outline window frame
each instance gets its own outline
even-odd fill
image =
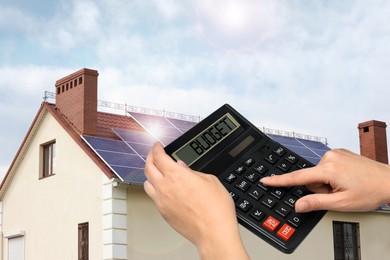
[[[359,223],[337,221],[333,221],[333,231],[334,253],[334,260],[361,260],[361,253],[360,234],[360,230]]]
[[[89,260],[89,222],[85,222],[83,223],[79,223],[78,226],[78,260]]]
[[[56,150],[56,142],[57,141],[54,140],[41,144],[41,162],[40,179],[42,179],[55,175],[55,170]]]

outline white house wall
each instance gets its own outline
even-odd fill
[[[358,223],[360,228],[361,259],[379,260],[386,259],[390,254],[390,215],[382,213],[344,213],[328,212],[322,220],[302,243],[294,253],[290,255],[283,254],[260,239],[244,228],[240,227],[242,238],[245,245],[252,259],[260,259],[297,260],[308,259],[325,260],[334,259],[333,236],[333,221],[351,222]],[[127,202],[128,216],[128,259],[140,259],[144,260],[161,259],[165,260],[184,259],[199,259],[196,248],[189,242],[176,233],[164,220],[157,211],[152,201],[145,193],[142,189],[136,190],[129,189]]]
[[[176,233],[165,221],[158,212],[154,205],[153,201],[146,195],[142,188],[136,190],[128,189],[127,197],[128,221],[127,238],[128,236],[128,259],[151,260],[159,259],[160,260],[173,260],[178,259],[195,260],[199,259],[196,248],[189,242],[181,236]]]
[[[102,259],[102,172],[48,112],[44,117],[38,130],[27,150],[24,159],[16,170],[12,181],[3,198],[3,235],[18,230],[25,231],[25,259],[31,260],[54,259],[77,259],[78,253],[78,223],[89,222],[89,247],[93,249],[89,251],[91,259]],[[56,139],[55,175],[39,180],[40,144]],[[7,259],[7,239],[3,238],[2,242],[3,251],[2,255],[3,259]]]

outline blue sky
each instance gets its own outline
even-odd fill
[[[215,0],[186,1],[182,0],[97,0],[37,1],[1,0],[0,8],[0,176],[5,174],[39,107],[45,90],[54,91],[55,80],[84,67],[99,70],[99,99],[132,105],[205,116],[224,103],[230,103],[257,125],[326,137],[331,147],[343,147],[359,153],[357,123],[374,119],[390,123],[390,22],[390,1],[364,0],[333,1]]]

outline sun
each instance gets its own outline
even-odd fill
[[[198,0],[197,10],[198,26],[199,32],[212,44],[225,49],[236,50],[248,49],[256,47],[262,41],[272,28],[275,3],[271,0]]]
[[[227,1],[225,7],[221,9],[219,13],[216,14],[216,17],[217,21],[221,27],[222,28],[233,31],[238,31],[243,30],[249,25],[248,22],[249,20],[247,15],[245,15],[249,12],[247,11],[244,5],[237,1]]]

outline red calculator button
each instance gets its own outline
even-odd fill
[[[287,224],[284,224],[279,230],[277,233],[277,235],[281,238],[286,241],[288,241],[293,234],[294,234],[295,230],[295,229]]]
[[[263,223],[262,225],[267,229],[272,232],[279,226],[280,222],[281,221],[279,221],[273,217],[271,216],[269,216]]]

